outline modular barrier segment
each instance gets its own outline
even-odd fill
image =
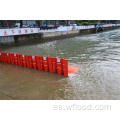
[[[1,63],[5,63],[17,65],[26,67],[31,68],[37,69],[40,70],[50,71],[52,73],[57,73],[61,75],[64,74],[64,76],[68,77],[68,59],[62,58],[63,59],[59,58],[53,58],[49,56],[48,57],[42,56],[35,55],[37,56],[31,55],[27,55],[12,53],[8,53],[0,52],[0,61]]]

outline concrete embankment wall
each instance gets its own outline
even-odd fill
[[[0,44],[8,44],[13,43],[11,44],[15,43],[13,44],[17,43],[21,43],[25,44],[24,43],[34,42],[38,41],[37,42],[41,41],[52,40],[56,39],[69,38],[76,36],[88,34],[92,34],[94,29],[92,28],[90,29],[75,30],[67,31],[60,31],[52,32],[48,32],[29,34],[20,35],[10,36],[6,36],[0,37]]]
[[[62,38],[66,37],[75,36],[80,34],[80,31],[78,30],[74,30],[72,31],[59,31],[53,32],[39,33],[40,35],[41,33],[41,38],[44,39],[57,38],[63,37]]]
[[[37,34],[29,34],[23,35],[9,36],[0,36],[0,45],[9,44],[23,43],[36,42],[37,39],[41,38],[41,34],[35,33]]]
[[[32,40],[36,41],[34,40],[41,38],[41,34],[35,33],[37,34],[32,34],[22,35],[14,36],[15,42],[18,43],[28,42]]]
[[[14,43],[15,42],[14,37],[15,36],[9,36],[3,37],[5,36],[0,36],[0,44],[7,44]]]
[[[90,29],[84,29],[80,30],[80,35],[82,35],[93,34],[96,28],[92,28]]]
[[[115,29],[119,29],[120,27],[120,26],[114,26],[110,27],[104,27],[104,31],[114,30]]]
[[[79,30],[65,31],[61,31],[57,32],[59,31],[55,32],[51,32],[47,33],[47,32],[45,33],[41,33],[41,38],[44,39],[52,39],[59,38],[57,39],[63,38],[67,38],[77,36],[91,34],[93,34],[95,30],[95,28],[90,28],[92,29],[85,29]]]
[[[8,44],[13,43],[11,44],[16,43],[21,43],[25,44],[23,43],[38,42],[43,42],[47,40],[49,41],[50,40],[65,38],[72,38],[70,37],[85,35],[89,34],[96,33],[96,28],[92,28],[90,29],[82,29],[78,30],[64,31],[48,32],[38,33],[30,34],[22,35],[10,36],[0,37],[0,45],[3,44]],[[104,27],[104,31],[107,31],[116,29],[120,28],[120,26],[112,26],[110,27]]]

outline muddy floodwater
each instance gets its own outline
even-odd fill
[[[115,30],[113,31],[105,32],[101,33],[82,36],[66,39],[57,40],[44,43],[39,43],[32,45],[16,46],[0,48],[0,52],[12,52],[16,53],[33,55],[48,56],[63,58],[67,58],[71,66],[79,67],[81,69],[76,73],[68,77],[63,77],[65,76],[39,70],[37,69],[32,69],[4,63],[0,63],[0,99],[6,100],[14,100],[12,99],[21,100],[116,100],[120,100],[120,30]]]

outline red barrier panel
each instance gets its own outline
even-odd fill
[[[7,53],[4,53],[4,63],[7,63]]]
[[[22,55],[23,54],[19,54],[19,59],[18,63],[19,61],[19,66],[23,66]]]
[[[44,70],[44,65],[43,60],[43,56],[40,56],[40,70]]]
[[[52,63],[53,58],[52,57],[48,57],[48,60],[49,70],[52,74],[53,70],[53,61]]]
[[[22,55],[23,66],[26,67],[27,65],[26,59],[26,55]]]
[[[2,62],[2,55],[0,51],[0,62]]]
[[[44,70],[44,69],[43,56],[37,56],[39,55],[35,56],[36,58],[37,66],[39,70]]]
[[[19,65],[19,58],[20,58],[19,54],[16,54],[16,64]]]
[[[4,53],[2,52],[0,52],[0,62],[4,63],[3,62],[3,57]]]
[[[33,66],[34,69],[38,69],[37,68],[36,56],[32,56],[32,60]]]
[[[3,62],[6,63],[6,53],[4,53],[4,57]]]
[[[30,60],[31,58],[32,60],[32,55],[28,55]]]
[[[18,65],[18,58],[19,54],[14,54],[14,61],[15,63],[14,64]]]
[[[0,63],[1,61],[1,57],[2,59],[1,51],[0,53]]]
[[[52,72],[55,73],[57,72],[57,58],[52,58],[53,69]]]
[[[31,59],[29,59],[29,68],[33,68],[33,64]]]
[[[21,57],[19,53],[17,56],[18,62],[19,67],[20,65],[20,57]]]
[[[4,61],[5,53],[3,52],[1,52],[1,62],[4,63]]]
[[[33,66],[32,59],[29,59],[29,68],[33,68]]]
[[[15,64],[14,53],[10,53],[10,58],[11,64]]]
[[[29,59],[29,68],[33,68],[32,57],[32,55],[28,55]]]
[[[68,74],[73,74],[77,72],[80,68],[78,67],[68,66]]]
[[[7,53],[7,60],[9,64],[11,64],[11,60],[10,57],[11,53]]]
[[[27,55],[25,56],[26,60],[26,64],[29,69],[29,56]]]
[[[32,62],[35,63],[36,63],[36,57],[34,56],[32,56]]]
[[[35,63],[33,63],[33,68],[36,69],[37,69],[37,64]]]
[[[10,53],[7,53],[6,60],[7,58],[7,63],[11,64],[9,63],[11,63],[10,58]]]
[[[68,78],[68,59],[64,59],[63,57],[63,70],[64,76],[67,76]]]
[[[10,53],[10,63],[13,64],[13,58],[14,54],[12,53]]]
[[[58,74],[63,74],[63,60],[59,58],[57,58],[57,70]]]
[[[3,63],[5,63],[5,54],[4,52]]]
[[[36,65],[39,71],[40,69],[41,71],[40,67],[40,56],[36,55],[35,57],[36,61]]]
[[[44,70],[47,71],[49,71],[48,58],[49,57],[43,57]]]

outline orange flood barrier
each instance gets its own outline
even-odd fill
[[[35,55],[37,56],[31,55],[27,55],[12,53],[8,53],[0,52],[0,61],[1,63],[5,63],[17,65],[26,67],[31,68],[37,69],[40,70],[50,71],[52,73],[57,73],[61,75],[64,74],[64,76],[68,77],[68,74],[72,74],[78,71],[79,69],[79,68],[68,66],[68,59],[62,58],[53,58],[49,56],[48,57],[42,56]]]
[[[68,66],[68,74],[73,74],[77,72],[80,68],[76,67]]]

